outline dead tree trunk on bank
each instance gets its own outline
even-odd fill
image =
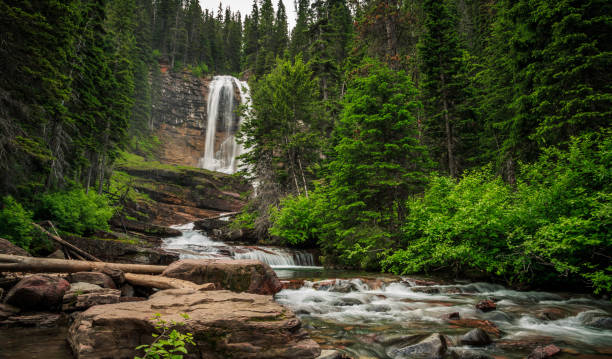
[[[41,273],[69,273],[93,271],[101,272],[106,268],[117,269],[126,273],[145,274],[161,274],[167,266],[133,264],[115,263],[57,259],[45,258],[26,257],[13,255],[0,254],[0,272],[18,272]]]

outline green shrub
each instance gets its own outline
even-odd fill
[[[155,339],[153,343],[149,345],[139,345],[136,349],[144,351],[144,356],[140,357],[136,356],[135,359],[182,359],[184,354],[188,354],[186,347],[188,344],[195,345],[192,333],[182,333],[172,328],[184,325],[184,322],[168,321],[163,320],[158,312],[152,319],[154,321],[155,328],[159,333],[151,334]],[[188,314],[180,314],[185,319],[189,319]]]
[[[108,230],[109,226],[108,222],[114,213],[114,208],[110,206],[108,199],[104,195],[99,195],[94,191],[87,192],[81,188],[76,188],[71,190],[51,193],[43,195],[41,202],[41,206],[38,216],[44,219],[49,219],[54,222],[57,227],[63,230],[81,235],[93,233],[97,230]]]
[[[0,210],[0,237],[4,238],[16,245],[25,249],[29,249],[33,239],[32,212],[24,209],[20,203],[10,196],[7,196],[2,199],[2,207]]]
[[[273,207],[271,210],[271,216],[272,225],[269,231],[271,235],[280,237],[287,245],[294,246],[299,246],[314,247],[319,239],[319,235],[324,223],[324,203],[322,197],[316,192],[311,194],[308,198],[304,195],[298,196],[288,196],[282,200],[279,207]]]
[[[540,285],[563,282],[569,284],[583,281],[592,287],[595,293],[612,292],[612,268],[609,255],[612,251],[612,213],[610,204],[612,180],[611,176],[612,140],[589,136],[573,140],[568,150],[548,149],[535,164],[523,165],[515,189],[505,183],[487,168],[464,175],[458,182],[448,177],[434,176],[423,197],[410,200],[407,205],[409,213],[402,228],[403,238],[400,249],[389,254],[382,262],[383,268],[395,273],[412,273],[451,268],[457,272],[476,270],[504,278],[507,282]]]

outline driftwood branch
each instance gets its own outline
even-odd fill
[[[167,266],[134,264],[99,262],[90,261],[68,260],[45,258],[26,257],[13,255],[0,254],[0,272],[19,272],[42,273],[71,273],[87,271],[102,271],[106,268],[117,269],[126,273],[149,274],[161,274]]]
[[[54,235],[46,230],[41,226],[35,223],[32,223],[35,227],[44,233],[50,238],[57,242],[63,246],[68,248],[81,256],[94,261],[103,262],[94,256],[67,242],[62,239],[58,236]],[[55,229],[50,221],[49,222],[53,229]]]

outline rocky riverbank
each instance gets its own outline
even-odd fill
[[[272,295],[281,290],[281,285],[273,270],[266,264],[255,261],[184,260],[173,263],[162,273],[160,277],[182,279],[201,286],[196,289],[174,289],[162,290],[134,285],[129,276],[118,270],[104,270],[100,272],[78,272],[67,275],[59,274],[5,275],[1,282],[5,291],[0,306],[0,328],[60,328],[66,325],[70,327],[66,337],[75,358],[132,358],[138,354],[137,346],[151,343],[155,332],[154,316],[159,313],[165,321],[186,321],[181,329],[194,335],[195,345],[189,348],[189,358],[317,358],[320,353],[319,347],[301,328],[301,322],[292,311],[274,301]],[[189,319],[181,320],[182,313],[188,313]]]

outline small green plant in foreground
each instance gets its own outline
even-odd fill
[[[192,333],[182,333],[172,328],[184,325],[184,322],[166,321],[161,318],[161,314],[157,313],[152,318],[155,322],[155,329],[161,333],[153,333],[152,335],[155,339],[153,343],[136,347],[137,350],[144,350],[144,357],[137,356],[133,359],[182,359],[184,354],[188,354],[187,349],[184,347],[188,344],[195,345]],[[188,315],[184,313],[180,315],[185,319],[189,319]]]

